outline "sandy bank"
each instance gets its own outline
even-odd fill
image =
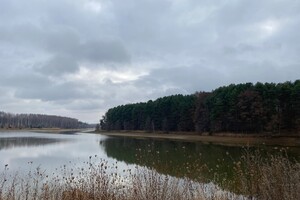
[[[108,136],[124,137],[141,138],[163,139],[174,140],[188,141],[197,142],[212,143],[226,145],[266,145],[289,146],[300,146],[300,137],[295,136],[285,137],[279,137],[263,136],[265,137],[249,136],[246,135],[244,136],[239,135],[234,137],[231,133],[229,136],[221,135],[223,136],[206,136],[187,134],[177,134],[173,133],[169,134],[157,133],[132,132],[100,132],[100,134]]]

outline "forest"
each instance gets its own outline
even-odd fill
[[[233,84],[226,86],[220,87],[210,92],[199,92],[189,95],[176,95],[168,96],[142,103],[128,104],[115,107],[108,110],[100,121],[100,129],[108,131],[115,130],[142,130],[148,132],[153,132],[157,131],[166,133],[171,132],[196,132],[200,134],[207,133],[229,132],[234,133],[268,133],[275,134],[300,133],[300,79],[293,82],[275,83],[251,83]]]
[[[32,114],[14,114],[2,112],[0,112],[0,128],[62,128],[66,129],[75,128],[87,128],[89,125],[78,120],[73,118],[64,117],[52,115]]]

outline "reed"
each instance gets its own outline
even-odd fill
[[[259,150],[252,152],[246,150],[241,158],[241,162],[237,162],[234,167],[234,180],[232,181],[235,186],[235,191],[246,195],[250,198],[280,200],[285,199],[289,199],[293,200],[300,199],[300,163],[296,160],[291,160],[283,149],[280,154],[263,156]]]
[[[88,161],[80,165],[70,163],[70,165],[61,167],[49,175],[39,167],[29,171],[26,175],[16,174],[11,174],[7,166],[0,175],[0,200],[16,200],[14,199],[35,200],[39,199],[46,200],[58,199],[67,200],[88,200],[92,199],[111,200],[178,200],[184,199],[195,200],[209,199],[213,200],[238,199],[289,199],[293,200],[300,199],[300,166],[299,162],[290,161],[286,155],[271,155],[263,158],[259,152],[253,152],[246,151],[241,159],[241,162],[237,162],[234,167],[234,179],[229,182],[231,189],[233,185],[235,194],[229,191],[225,191],[213,183],[202,183],[193,181],[187,178],[178,178],[167,175],[163,175],[152,169],[141,167],[129,168],[125,170],[118,169],[118,162],[110,164],[106,160],[96,158],[91,156]]]

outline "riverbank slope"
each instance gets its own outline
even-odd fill
[[[102,131],[98,132],[95,132],[106,136],[127,137],[145,139],[143,138],[162,139],[175,140],[188,141],[197,142],[212,143],[226,145],[265,145],[288,146],[300,146],[300,137],[296,135],[284,136],[271,136],[265,135],[261,136],[255,135],[244,135],[240,134],[236,135],[223,133],[225,134],[211,135],[213,136],[207,135],[197,135],[189,133],[168,133],[170,134],[162,133],[156,133],[134,132],[108,132]]]

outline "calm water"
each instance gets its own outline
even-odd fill
[[[64,165],[74,165],[79,166],[88,161],[90,156],[94,159],[104,159],[111,163],[118,162],[119,170],[134,168],[135,165],[143,166],[156,169],[158,172],[178,177],[187,177],[205,182],[209,182],[217,172],[221,176],[225,174],[230,177],[233,162],[238,161],[245,148],[208,144],[162,140],[140,139],[135,139],[119,137],[110,137],[94,134],[81,133],[69,134],[55,134],[22,132],[0,132],[0,170],[4,170],[7,164],[10,171],[27,172],[28,170],[38,166],[50,173],[54,170]],[[290,148],[287,150],[291,158],[300,158],[300,148]],[[263,152],[277,153],[282,149],[275,147],[261,147]],[[252,147],[247,150],[252,151],[258,147]]]
[[[10,172],[14,172],[15,171],[27,173],[29,169],[33,169],[39,167],[50,173],[60,167],[67,165],[71,168],[73,164],[77,166],[84,165],[85,162],[89,161],[89,157],[92,156],[94,160],[96,160],[95,155],[97,155],[97,159],[100,158],[104,159],[112,163],[116,160],[108,157],[104,149],[101,145],[101,141],[104,141],[108,138],[105,136],[85,133],[63,134],[33,133],[31,132],[0,132],[0,166],[3,170],[7,164]],[[129,167],[124,163],[119,163],[120,168],[124,168]]]

